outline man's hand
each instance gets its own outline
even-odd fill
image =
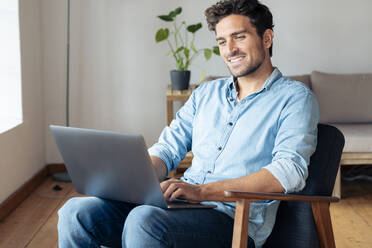
[[[195,185],[187,183],[177,179],[172,178],[172,179],[167,180],[160,183],[161,188],[165,199],[169,201],[173,201],[177,198],[182,199],[184,199],[190,202],[199,202],[203,201],[201,194],[201,189],[200,185]]]

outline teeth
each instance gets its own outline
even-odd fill
[[[237,62],[238,61],[242,60],[242,57],[237,57],[239,58],[230,59],[230,62],[233,63]]]

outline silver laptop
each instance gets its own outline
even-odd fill
[[[155,206],[163,208],[213,208],[217,205],[211,205],[191,203],[182,201],[168,202],[164,199],[156,173],[153,167],[142,135],[131,135],[112,132],[50,125],[50,128],[57,145],[64,161],[72,182],[77,192],[83,194],[107,199]]]

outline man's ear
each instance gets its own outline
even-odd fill
[[[266,29],[266,30],[263,35],[263,41],[264,47],[268,49],[269,48],[272,46],[273,42],[274,34],[273,30],[269,29]]]

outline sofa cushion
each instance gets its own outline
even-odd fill
[[[311,89],[311,85],[310,76],[309,74],[305,75],[301,75],[289,76],[287,77],[290,78],[294,80],[299,81],[306,85],[309,89]]]
[[[372,124],[331,124],[336,127],[344,134],[345,138],[345,144],[343,152],[372,152]]]
[[[365,123],[372,122],[372,102],[371,98],[372,86],[372,74],[350,74],[346,75],[340,74],[331,74],[314,71],[311,75],[311,86],[313,91],[317,97],[319,103],[320,113],[320,122],[325,123]]]

